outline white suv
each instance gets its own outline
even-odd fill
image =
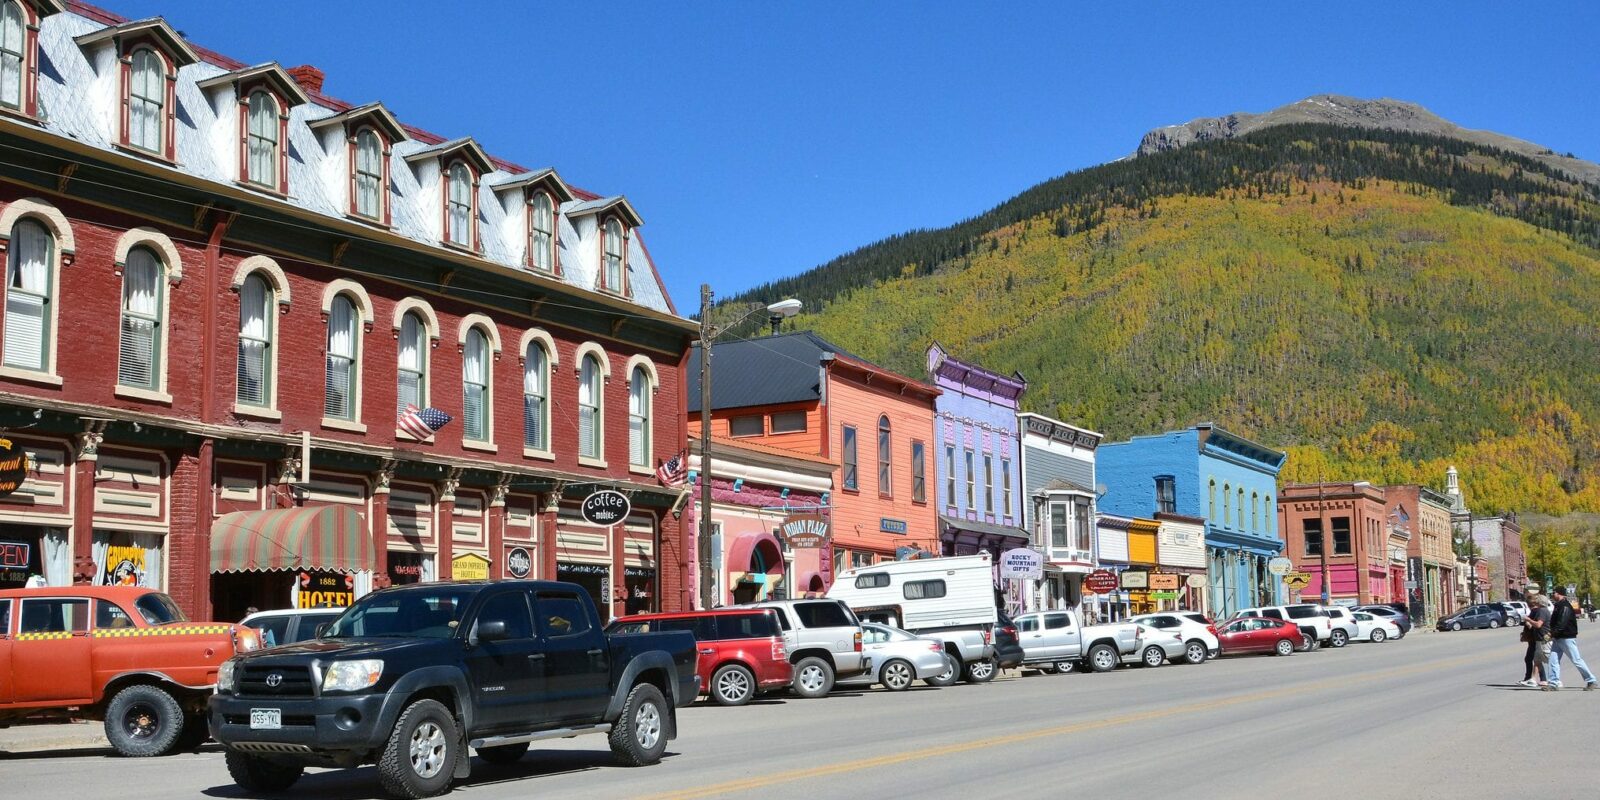
[[[1307,651],[1315,649],[1319,643],[1330,643],[1332,638],[1332,622],[1322,608],[1315,604],[1304,603],[1284,606],[1275,606],[1241,609],[1234,617],[1262,617],[1292,622],[1298,626],[1304,635],[1306,643],[1302,649]]]
[[[1219,652],[1219,640],[1211,624],[1195,620],[1196,614],[1181,612],[1160,612],[1134,616],[1129,621],[1173,635],[1184,642],[1183,662],[1198,665]]]
[[[1326,613],[1330,620],[1331,629],[1330,634],[1330,644],[1336,648],[1344,647],[1349,641],[1357,638],[1360,628],[1354,618],[1350,609],[1340,606],[1323,606],[1322,610]]]

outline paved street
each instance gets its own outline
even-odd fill
[[[1191,798],[1225,797],[1594,798],[1597,788],[1594,761],[1600,692],[1548,694],[1519,688],[1521,646],[1504,630],[1448,634],[1420,633],[1400,641],[1277,658],[1249,656],[1223,659],[1198,667],[1168,665],[1155,670],[1124,669],[1108,675],[1008,676],[988,685],[919,690],[900,696],[872,690],[813,701],[776,701],[743,708],[696,707],[684,711],[681,734],[662,765],[638,769],[612,767],[601,738],[564,741],[511,767],[476,766],[473,778],[456,792],[465,797],[580,796],[590,798],[764,796],[804,797],[992,796],[1034,791],[1104,797],[1178,794]],[[240,796],[214,750],[151,760],[122,759],[93,748],[60,753],[0,755],[8,797],[55,797],[67,786],[79,797],[155,798]],[[295,787],[294,797],[355,799],[378,796],[373,770],[312,772]],[[1538,768],[1514,767],[1518,752],[1536,748]]]

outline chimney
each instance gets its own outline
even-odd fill
[[[297,84],[309,93],[320,93],[324,82],[324,72],[312,65],[307,64],[290,68],[286,70]]]

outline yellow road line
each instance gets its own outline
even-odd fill
[[[846,761],[716,784],[659,795],[660,800],[687,800],[762,789],[780,784],[871,769],[1019,743],[1044,738],[1185,715],[1254,702],[1290,696],[1304,692],[1424,672],[1435,672],[1449,667],[1478,662],[1503,659],[1503,654],[1496,653],[1427,663],[1375,672],[1358,673],[1325,680],[1230,696],[1209,701],[1162,708],[940,746],[920,748],[881,756]]]

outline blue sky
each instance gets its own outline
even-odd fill
[[[1064,3],[686,3],[380,2],[282,0],[249,4],[212,0],[103,0],[109,10],[131,17],[162,15],[193,42],[247,62],[312,63],[327,72],[326,92],[354,103],[382,100],[404,120],[447,136],[475,135],[492,153],[532,167],[553,166],[575,186],[629,196],[646,220],[643,234],[681,311],[692,312],[700,282],[711,282],[719,297],[814,266],[844,252],[906,229],[941,226],[979,212],[1044,179],[1127,155],[1148,128],[1237,111],[1263,111],[1321,92],[1412,100],[1466,127],[1491,129],[1600,161],[1600,3],[1541,4],[1536,15],[1506,3],[1339,3],[1337,13],[1289,3],[1141,3],[1085,7]]]

